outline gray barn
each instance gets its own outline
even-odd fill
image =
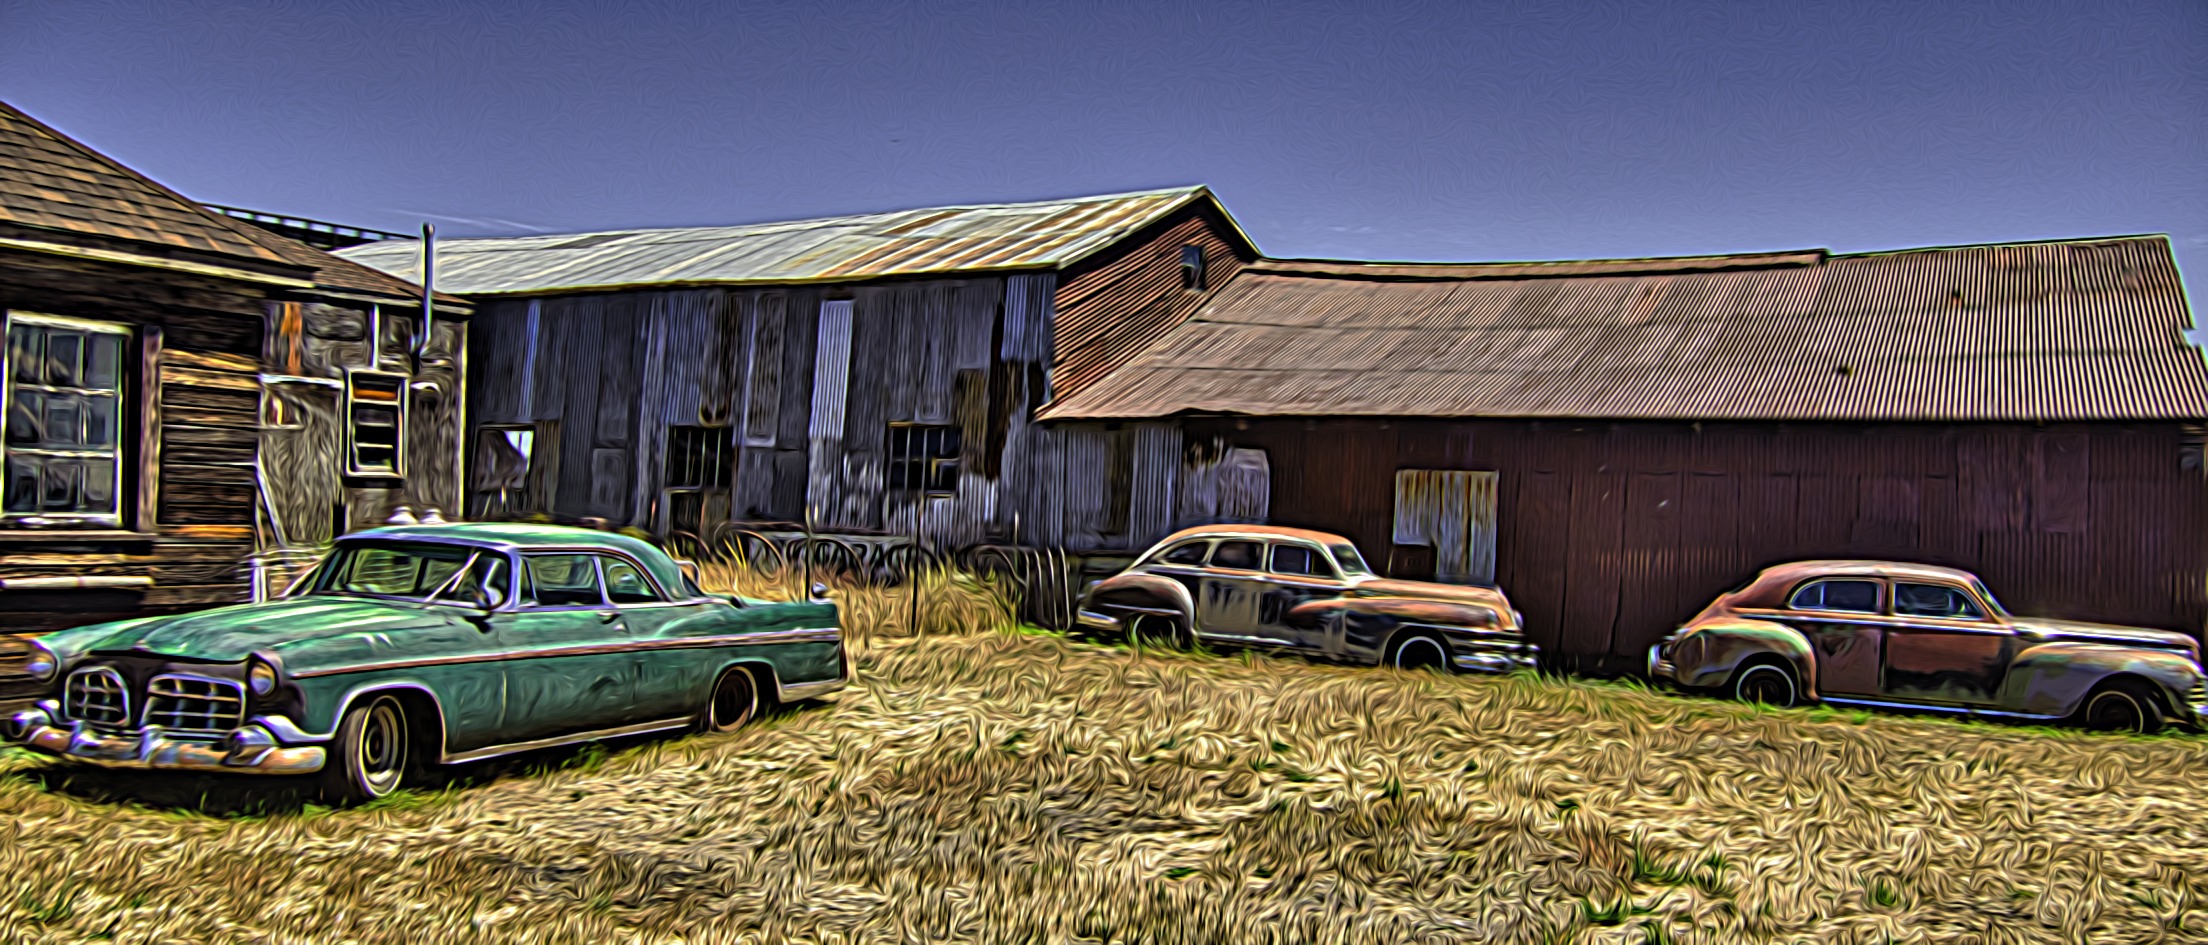
[[[1190,511],[1168,504],[1165,484],[1182,478],[1180,438],[1167,423],[1047,430],[1032,421],[1043,404],[1081,389],[1191,315],[1213,289],[1227,282],[1258,253],[1208,191],[1199,187],[1028,204],[930,209],[764,225],[441,241],[437,287],[478,303],[470,340],[471,516],[595,517],[665,533],[708,534],[726,522],[862,534],[924,534],[939,547],[999,542],[1078,548],[1121,548],[1148,540]],[[1209,514],[1262,515],[1263,495],[1241,495],[1233,463],[1220,462]],[[409,247],[368,244],[340,254],[405,277],[419,264]]]

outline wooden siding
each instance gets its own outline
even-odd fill
[[[1052,379],[1052,399],[1064,398],[1088,386],[1199,311],[1205,300],[1256,257],[1224,219],[1205,202],[1131,237],[1120,250],[1085,261],[1064,274],[1056,292],[1055,357]],[[1192,245],[1204,248],[1205,287],[1201,292],[1183,288],[1181,247]]]
[[[45,591],[0,591],[0,621],[12,632],[36,632],[98,621],[244,599],[250,594],[248,561],[255,548],[253,458],[259,409],[257,366],[264,298],[258,288],[213,279],[56,257],[0,253],[0,308],[106,321],[130,326],[134,339],[123,432],[125,473],[122,530],[0,528],[0,578],[85,576],[150,578],[150,587]]]
[[[2200,634],[2208,617],[2208,495],[2194,438],[2176,425],[1832,424],[1715,424],[1249,420],[1189,422],[1187,436],[1267,451],[1271,467],[1271,522],[1331,530],[1353,538],[1377,567],[1408,578],[1433,575],[1432,551],[1392,545],[1393,479],[1399,468],[1498,472],[1496,579],[1528,619],[1529,633],[1567,669],[1636,673],[1647,647],[1720,593],[1774,562],[1864,556],[1972,569],[2016,613],[2147,625]]]

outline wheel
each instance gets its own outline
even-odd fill
[[[2144,686],[2126,679],[2105,684],[2090,695],[2079,712],[2079,722],[2088,730],[2143,734],[2157,732],[2164,722],[2158,702]]]
[[[1138,645],[1148,644],[1180,649],[1191,647],[1191,638],[1184,622],[1176,618],[1148,614],[1138,617],[1130,628],[1130,635]]]
[[[1433,637],[1421,634],[1408,637],[1397,642],[1385,661],[1386,665],[1403,670],[1424,670],[1438,672],[1448,672],[1451,668],[1447,650],[1444,644]]]
[[[758,704],[757,688],[750,671],[739,668],[726,671],[716,683],[712,696],[703,714],[704,729],[713,732],[730,732],[742,727],[755,715]]]
[[[332,803],[349,804],[382,798],[398,790],[413,768],[412,746],[406,712],[396,696],[376,695],[348,709],[330,746],[322,775],[322,794]]]
[[[1790,707],[1799,703],[1800,688],[1792,672],[1781,666],[1768,663],[1759,663],[1742,669],[1735,675],[1732,686],[1733,696],[1740,701],[1760,703],[1776,707]]]

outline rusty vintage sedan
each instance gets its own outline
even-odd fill
[[[1973,574],[1952,568],[1879,561],[1811,561],[1774,566],[1716,601],[1648,652],[1650,677],[1782,706],[1812,701],[2039,720],[2066,720],[2095,729],[2154,731],[2170,720],[2198,729],[2208,705],[2198,641],[2175,632],[2013,616]]]
[[[1520,617],[1500,589],[1389,579],[1373,573],[1353,544],[1340,536],[1302,529],[1247,525],[1212,525],[1183,530],[1158,543],[1123,572],[1093,585],[1082,597],[1077,620],[1087,630],[1181,644],[1197,641],[1258,648],[1292,650],[1325,658],[1408,668],[1501,672],[1535,667],[1538,649],[1524,638]]]

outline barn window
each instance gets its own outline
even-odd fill
[[[665,485],[672,488],[726,488],[731,484],[733,470],[731,432],[726,426],[670,426],[668,430]]]
[[[119,325],[10,312],[7,316],[5,463],[0,492],[4,494],[4,517],[25,525],[57,520],[120,527],[122,387],[123,351],[130,330]]]
[[[886,484],[889,489],[944,494],[954,491],[958,473],[958,458],[961,446],[959,428],[952,426],[934,426],[911,424],[890,424]]]
[[[1492,586],[1494,581],[1497,515],[1497,472],[1485,471],[1401,469],[1396,474],[1392,542],[1398,546],[1431,548],[1436,581]]]
[[[403,477],[403,452],[407,378],[403,375],[351,370],[347,376],[348,474],[358,476]]]
[[[1205,289],[1204,266],[1204,248],[1197,245],[1186,245],[1180,248],[1181,273],[1184,290],[1199,291]]]
[[[533,510],[529,487],[532,480],[532,465],[536,455],[536,431],[533,425],[487,425],[479,429],[474,469],[481,505],[480,515],[495,516],[517,514]]]

